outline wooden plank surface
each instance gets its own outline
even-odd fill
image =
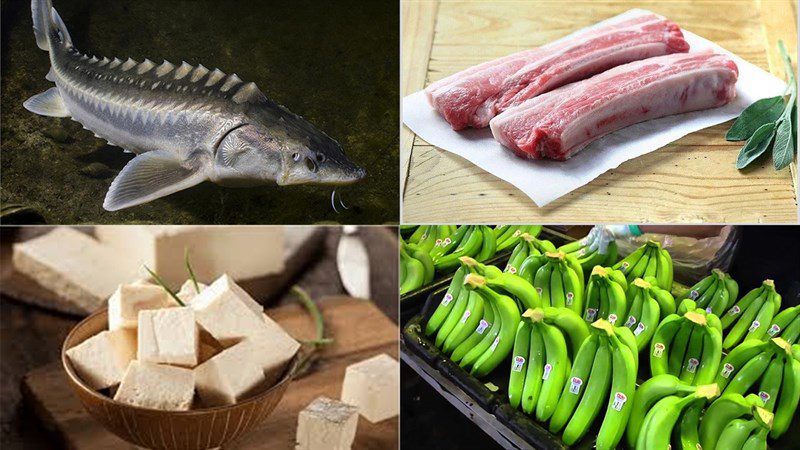
[[[723,139],[730,122],[691,134],[659,150],[627,162],[590,183],[542,208],[538,207],[523,193],[511,185],[483,171],[457,155],[438,149],[415,137],[411,153],[403,207],[403,221],[409,223],[454,222],[535,222],[566,223],[606,222],[709,222],[782,223],[797,222],[796,165],[776,173],[768,160],[744,172],[737,171],[733,163],[742,144],[728,142]],[[446,76],[484,61],[545,43],[635,7],[646,8],[670,18],[689,30],[711,40],[779,77],[783,77],[784,70],[775,46],[778,39],[784,40],[791,55],[797,53],[796,6],[792,0],[732,0],[728,1],[571,2],[543,1],[533,3],[507,2],[459,2],[443,1],[438,5],[426,81],[406,88],[409,93]],[[420,21],[413,13],[423,14],[422,2],[409,2],[403,21]],[[431,37],[410,35],[414,27],[403,29],[404,49],[408,40],[420,42]],[[417,70],[425,63],[403,59],[402,71]]]
[[[339,399],[345,369],[348,365],[381,353],[387,353],[398,359],[398,328],[371,303],[345,297],[323,299],[320,303],[329,335],[336,341],[323,352],[312,373],[292,383],[283,399],[265,423],[252,433],[231,445],[230,449],[245,450],[271,448],[293,448],[298,412],[320,394]],[[110,449],[132,449],[136,447],[123,441],[105,430],[85,412],[71,390],[64,388],[66,375],[59,363],[52,363],[29,373],[23,381],[23,394],[27,403],[41,419],[47,429],[58,435],[68,448],[79,450]],[[354,449],[390,449],[398,447],[398,417],[373,424],[360,417]],[[270,315],[295,337],[304,339],[313,337],[313,322],[299,305],[288,305],[267,311]]]

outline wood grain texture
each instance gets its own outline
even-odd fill
[[[267,420],[253,432],[243,437],[228,448],[245,450],[271,448],[293,448],[298,412],[316,397],[323,395],[339,399],[345,369],[348,365],[381,353],[387,353],[398,359],[398,328],[371,303],[344,297],[323,299],[320,304],[328,329],[328,335],[335,339],[335,344],[323,352],[312,373],[292,383],[283,399]],[[78,450],[105,448],[132,449],[136,447],[121,440],[104,429],[85,412],[71,390],[63,389],[66,375],[58,362],[30,371],[23,381],[23,393],[28,404],[42,420],[46,427],[60,436],[66,447]],[[354,448],[365,449],[392,449],[398,446],[398,417],[374,424],[360,418]],[[289,305],[267,311],[270,315],[295,337],[306,338],[313,336],[313,322],[299,305]]]
[[[744,172],[737,171],[733,163],[742,144],[724,141],[729,122],[687,136],[657,151],[626,162],[584,186],[542,208],[538,207],[521,191],[454,154],[438,149],[415,136],[404,197],[403,221],[407,223],[462,222],[534,222],[557,223],[621,222],[693,223],[702,222],[746,223],[795,223],[798,219],[795,179],[796,166],[775,173],[770,159]],[[760,1],[739,0],[735,1],[605,2],[574,1],[569,3],[549,1],[536,2],[534,6],[517,2],[441,2],[437,11],[426,84],[484,61],[543,44],[635,7],[646,8],[670,18],[688,30],[712,40],[754,64],[783,78],[784,70],[775,46],[778,39],[783,39],[790,51],[796,53],[796,8],[791,0]],[[408,34],[411,29],[404,29],[403,39],[422,39]],[[404,62],[404,72],[413,64]]]

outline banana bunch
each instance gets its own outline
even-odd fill
[[[699,424],[703,408],[708,401],[719,396],[720,392],[716,384],[692,386],[667,373],[650,379],[641,385],[635,394],[632,414],[626,433],[626,440],[632,449],[641,450],[678,448],[695,450],[701,448],[699,444]]]
[[[454,232],[443,239],[436,238],[430,253],[435,269],[440,272],[447,272],[459,266],[459,258],[463,256],[473,257],[479,261],[484,261],[494,256],[498,249],[494,233],[490,227],[483,225],[462,225]]]
[[[650,367],[652,375],[671,374],[680,378],[680,380],[693,385],[702,385],[711,383],[715,377],[721,360],[722,350],[722,335],[719,320],[714,314],[704,314],[704,310],[697,308],[681,314],[681,310],[689,308],[691,300],[685,300],[678,309],[679,313],[666,316],[655,331],[650,344]]]
[[[511,406],[515,408],[521,407],[526,414],[534,414],[537,420],[544,422],[553,415],[561,392],[567,382],[571,363],[582,350],[582,346],[589,336],[589,328],[574,311],[566,308],[546,307],[526,310],[517,329],[512,354],[508,393]]]
[[[616,325],[618,320],[624,319],[628,309],[626,294],[628,284],[624,274],[620,271],[607,267],[598,266],[593,268],[587,284],[584,296],[586,302],[583,316],[585,321],[589,323],[601,318],[609,321],[612,325]]]
[[[416,245],[428,252],[432,250],[437,240],[442,240],[451,235],[456,231],[457,227],[454,225],[419,225],[409,229],[414,231],[410,235],[406,232],[401,231],[401,236],[405,236],[405,242]]]
[[[745,397],[739,394],[723,394],[713,401],[708,407],[703,415],[699,428],[699,439],[700,446],[696,447],[705,450],[721,450],[766,448],[766,435],[773,423],[773,414],[763,408],[763,403],[757,395],[752,394]],[[745,426],[739,420],[752,423]]]
[[[647,347],[662,319],[676,311],[674,300],[669,292],[656,286],[654,277],[647,277],[652,283],[636,277],[626,293],[626,302],[629,306],[627,313],[627,318],[624,325],[632,330],[637,342],[638,352]]]
[[[505,269],[506,272],[517,273],[523,261],[529,256],[538,256],[548,252],[555,252],[555,247],[550,241],[544,240],[540,240],[533,236],[527,233],[522,233],[519,237],[519,241],[513,250]]]
[[[586,273],[596,266],[609,266],[617,262],[618,254],[618,248],[615,240],[609,243],[606,254],[601,254],[598,249],[593,250],[589,250],[588,246],[589,244],[588,237],[584,237],[583,239],[574,241],[566,244],[558,248],[558,251],[565,253],[576,258]]]
[[[770,338],[781,337],[790,344],[795,344],[800,334],[800,305],[784,309],[774,317],[771,324],[762,339],[766,340]]]
[[[599,449],[614,449],[621,440],[630,415],[634,394],[638,362],[635,339],[627,328],[614,326],[603,318],[591,323],[592,331],[576,353],[572,369],[567,377],[550,419],[549,430],[555,434],[563,429],[563,442],[569,446],[574,445],[584,437],[593,424],[604,404],[606,409],[597,437],[595,446]]]
[[[725,311],[736,301],[739,290],[737,282],[727,274],[718,269],[713,269],[711,274],[701,280],[689,289],[685,294],[677,299],[682,300],[688,298],[695,301],[698,307],[702,308],[718,316],[722,316]]]
[[[433,281],[435,269],[433,261],[427,251],[418,245],[404,243],[401,238],[400,258],[400,294],[402,295],[419,288]]]
[[[483,264],[469,257],[463,257],[459,260],[468,272],[477,274],[485,278],[487,286],[499,292],[507,294],[515,299],[521,311],[542,306],[541,299],[537,292],[530,283],[518,275],[508,272],[504,272],[495,266]]]
[[[533,237],[538,236],[541,231],[542,227],[541,225],[497,225],[493,230],[494,235],[497,243],[497,250],[502,251],[516,246],[519,242],[522,234],[526,233]]]
[[[566,307],[581,315],[583,311],[584,282],[582,269],[575,258],[560,252],[546,252],[542,258],[535,256],[526,258],[526,260],[535,261],[534,265],[540,264],[533,277],[533,285],[540,297],[544,306]],[[524,260],[521,266],[520,273],[523,278],[529,277],[531,264],[526,265]]]
[[[792,346],[782,338],[774,338],[769,341],[748,340],[735,347],[723,360],[715,380],[725,394],[735,394],[744,395],[749,392],[756,393],[763,403],[762,408],[774,413],[774,419],[769,436],[777,439],[787,430],[796,412],[800,398],[800,361],[794,355]]]
[[[663,289],[671,290],[673,279],[673,265],[671,257],[665,249],[662,249],[659,243],[651,240],[620,261],[612,266],[615,270],[621,270],[630,284],[635,278],[655,277],[657,281],[657,285]]]
[[[731,328],[727,333],[723,342],[723,348],[729,350],[744,340],[753,339],[761,339],[766,333],[776,313],[780,310],[781,296],[776,290],[773,281],[768,279],[763,282],[761,286],[750,291],[735,303],[721,318],[722,326],[724,330]]]

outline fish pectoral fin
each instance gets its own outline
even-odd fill
[[[49,81],[54,82],[56,81],[55,75],[53,70],[52,66],[51,66],[45,78]]]
[[[142,154],[129,161],[112,183],[108,191],[103,204],[105,210],[114,211],[148,202],[191,187],[201,183],[208,179],[205,162],[199,157],[191,157],[187,159],[182,159],[172,152],[158,150]]]
[[[22,105],[29,111],[40,115],[52,117],[69,117],[70,115],[57,87],[52,87],[46,91],[33,96],[25,101]]]

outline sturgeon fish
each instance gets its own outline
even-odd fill
[[[250,186],[275,182],[279,185],[311,183],[339,185],[352,183],[364,178],[366,172],[348,159],[339,143],[299,116],[269,99],[251,82],[245,83],[235,74],[227,75],[218,69],[210,70],[201,65],[193,66],[184,61],[177,66],[165,60],[160,66],[152,62],[91,57],[75,48],[65,25],[49,0],[31,0],[33,27],[38,48],[49,52],[51,67],[45,78],[57,85],[24,101],[24,107],[33,113],[53,117],[70,117],[101,138],[136,155],[114,179],[104,199],[103,208],[112,211],[138,205],[208,181],[227,186]]]

